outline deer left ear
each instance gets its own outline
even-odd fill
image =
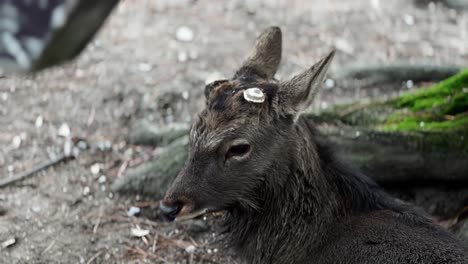
[[[334,55],[335,51],[333,51],[310,68],[297,75],[288,81],[282,82],[281,81],[279,95],[280,99],[285,111],[293,115],[297,118],[306,108],[310,106],[315,96],[323,82]]]

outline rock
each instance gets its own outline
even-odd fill
[[[150,232],[149,230],[137,228],[133,228],[130,230],[130,234],[132,237],[136,237],[140,238],[145,236],[149,234]]]
[[[70,137],[71,131],[69,126],[65,123],[63,123],[60,127],[58,131],[58,135],[62,137]]]
[[[134,216],[138,215],[141,211],[142,210],[138,207],[135,207],[133,206],[129,208],[127,212],[127,216],[131,217]]]
[[[43,123],[43,117],[40,115],[36,118],[35,123],[35,127],[39,128],[42,127]]]
[[[100,163],[97,163],[93,164],[90,168],[91,173],[94,175],[95,175],[99,174],[101,166],[101,164]]]
[[[186,26],[182,26],[178,28],[176,32],[176,39],[182,42],[190,42],[192,41],[194,37],[194,33],[193,30]]]
[[[17,240],[16,242],[16,238],[12,237],[14,238],[10,238],[5,241],[1,243],[2,247],[3,248],[7,248],[12,246],[16,244]]]

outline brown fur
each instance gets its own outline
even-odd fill
[[[241,259],[248,263],[450,263],[468,263],[467,251],[452,235],[433,223],[421,212],[390,197],[371,180],[340,160],[314,126],[299,114],[311,103],[333,57],[333,53],[288,82],[278,82],[271,79],[279,63],[278,43],[267,43],[281,41],[280,29],[274,28],[266,31],[260,38],[253,54],[263,54],[251,56],[232,80],[220,81],[206,87],[207,104],[192,128],[190,137],[191,147],[187,163],[166,195],[161,208],[172,217],[194,217],[202,209],[209,211],[226,211],[223,227],[227,242]],[[259,87],[266,95],[266,100],[262,103],[247,102],[241,93],[249,87]],[[259,50],[273,47],[273,51]]]

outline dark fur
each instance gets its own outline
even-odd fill
[[[443,263],[468,263],[466,249],[450,234],[430,221],[423,213],[390,197],[371,180],[339,160],[326,141],[307,120],[295,112],[302,101],[309,102],[313,93],[315,77],[324,75],[322,68],[328,65],[329,61],[322,61],[291,82],[281,83],[271,80],[271,72],[275,67],[268,67],[270,79],[263,78],[258,74],[217,83],[207,89],[207,106],[191,130],[191,149],[187,163],[166,195],[164,202],[165,206],[183,205],[183,213],[193,212],[203,208],[213,211],[226,211],[223,228],[228,243],[240,258],[249,263]],[[237,161],[226,158],[225,154],[232,141],[240,138],[247,140],[252,148],[248,158]],[[259,87],[268,96],[264,103],[253,103],[245,101],[242,96],[243,90],[250,87]],[[243,65],[263,65],[259,62],[250,62]],[[294,89],[304,83],[306,87]],[[251,72],[239,70],[243,73]]]

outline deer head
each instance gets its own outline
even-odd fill
[[[299,115],[310,105],[319,87],[322,83],[333,57],[334,51],[308,69],[288,81],[278,82],[273,78],[281,59],[282,36],[279,28],[271,27],[259,36],[254,49],[232,79],[215,81],[205,87],[206,106],[191,129],[189,158],[161,203],[160,209],[171,220],[180,220],[193,218],[209,212],[234,209],[245,210],[261,210],[262,197],[271,185],[281,186],[288,176],[275,173],[280,166],[288,166],[288,161],[294,158],[293,147],[301,143],[294,137]]]

